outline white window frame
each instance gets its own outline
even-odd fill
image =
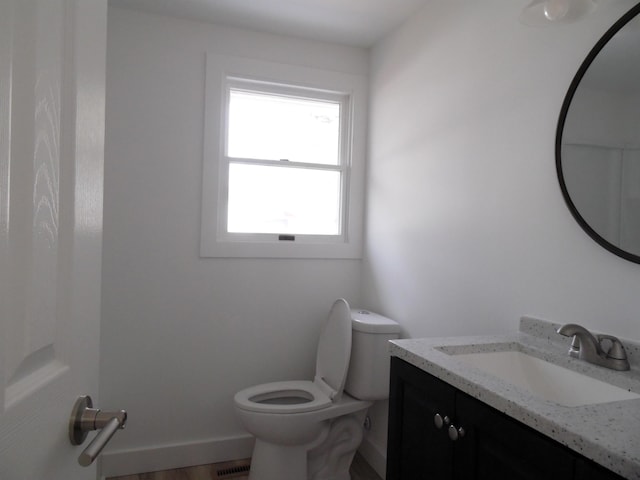
[[[366,77],[311,68],[215,54],[206,54],[205,104],[200,257],[306,258],[361,258],[364,205],[364,174]],[[342,185],[341,206],[341,230],[339,235],[295,235],[295,240],[276,234],[244,234],[227,232],[227,213],[229,162],[243,162],[226,156],[228,97],[229,88],[239,87],[251,90],[338,101],[341,105],[341,140],[340,165],[323,167],[341,172]],[[288,167],[312,168],[318,166],[313,164],[286,162]],[[260,164],[260,161],[247,160],[247,163]],[[280,162],[268,162],[278,166]]]

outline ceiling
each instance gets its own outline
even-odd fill
[[[243,28],[271,33],[275,33],[355,46],[368,47],[404,21],[426,4],[428,0],[109,0],[109,6],[122,7]]]

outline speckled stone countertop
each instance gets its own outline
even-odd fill
[[[631,371],[619,372],[590,364],[566,355],[571,340],[556,333],[559,324],[523,317],[517,333],[496,336],[431,338],[395,340],[391,342],[390,354],[402,359],[555,440],[588,458],[628,479],[640,480],[640,399],[568,407],[536,397],[530,392],[457,359],[455,354],[514,350],[518,350],[558,365],[640,394],[640,344],[622,339],[631,365]]]

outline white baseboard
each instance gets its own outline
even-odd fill
[[[378,446],[371,442],[365,437],[358,450],[367,462],[383,480],[386,478],[386,452],[381,451]]]
[[[100,478],[104,478],[158,471],[241,459],[250,457],[253,449],[254,439],[251,435],[243,435],[235,437],[221,438],[202,441],[124,450],[103,453],[100,458]],[[360,453],[381,478],[385,480],[386,470],[386,455],[374,444],[365,438],[359,448]]]
[[[192,466],[208,464],[241,459],[250,457],[253,449],[254,439],[250,434],[233,437],[212,439],[194,442],[148,447],[150,448],[130,449],[104,453],[101,457],[101,477],[107,477],[120,476]]]

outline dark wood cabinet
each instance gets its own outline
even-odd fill
[[[460,391],[443,381],[396,357],[392,357],[389,409],[389,424],[387,466],[387,480],[436,480],[499,479],[522,480],[613,480],[623,478],[584,458],[555,441]]]
[[[576,461],[576,473],[574,477],[577,480],[619,480],[621,477],[593,462],[583,458],[578,458]]]
[[[431,479],[452,478],[453,450],[445,438],[444,426],[439,430],[434,427],[434,416],[439,413],[443,419],[454,412],[446,413],[455,403],[455,389],[444,382],[434,381],[424,372],[405,362],[392,357],[390,404],[390,412],[394,413],[389,418],[389,445],[387,463],[387,479],[417,479],[426,478],[427,472]]]

